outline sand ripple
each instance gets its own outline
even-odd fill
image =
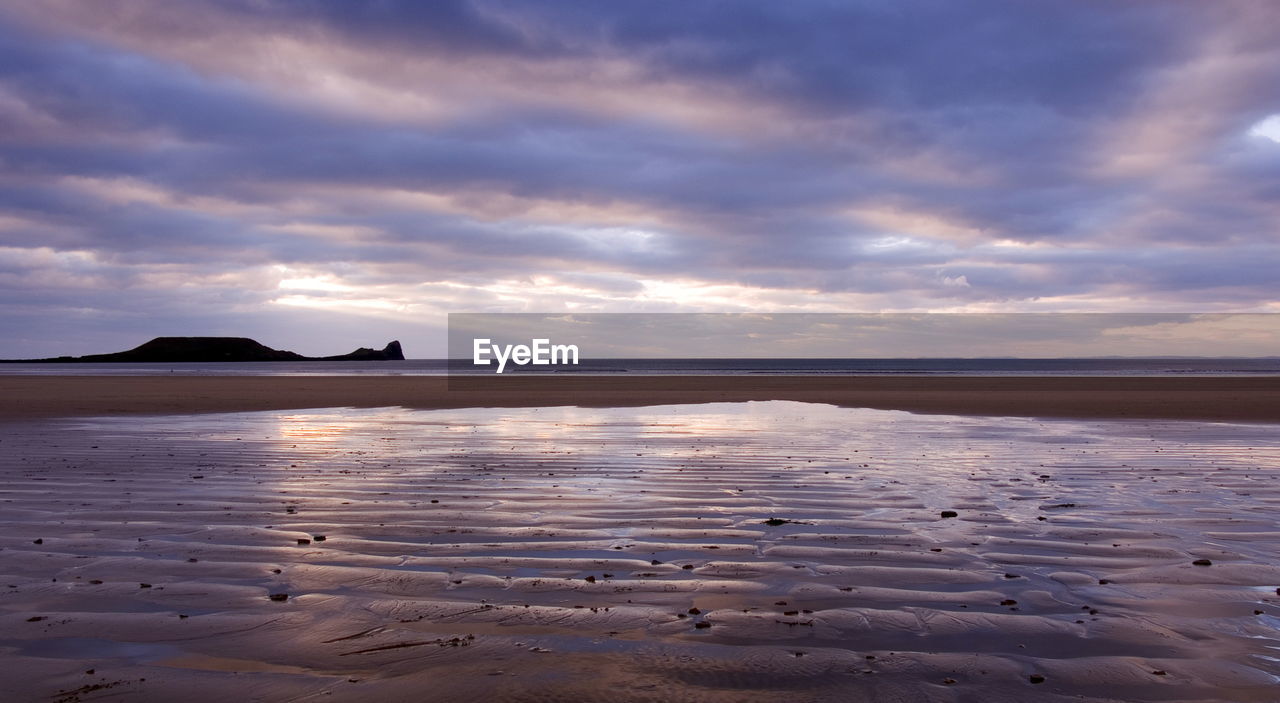
[[[773,402],[633,409],[347,410],[52,421],[0,426],[0,593],[0,688],[26,701],[270,699],[496,701],[843,701],[1276,700],[1280,673],[1280,449],[1271,427],[1199,423],[1046,421],[935,416]]]

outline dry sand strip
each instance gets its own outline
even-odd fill
[[[0,688],[15,700],[72,701],[374,700],[381,701],[1048,701],[1275,701],[1280,610],[1280,451],[1263,426],[958,418],[784,403],[614,409],[338,410],[7,423],[0,432]]]
[[[334,407],[404,407],[416,409],[555,406],[610,407],[737,401],[791,400],[840,406],[904,410],[919,413],[1042,417],[1179,419],[1248,422],[1280,422],[1280,376],[1246,377],[1130,377],[750,376],[454,376],[303,376],[291,377],[235,376],[198,377],[182,376],[0,376],[0,421],[38,417],[223,412]]]

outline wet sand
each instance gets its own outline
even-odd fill
[[[1280,447],[1268,425],[964,417],[771,402],[600,409],[327,410],[24,421],[0,424],[0,687],[17,700],[750,701],[1272,701],[1280,677]]]
[[[1099,418],[1154,418],[1249,422],[1280,422],[1280,376],[1251,377],[957,377],[935,376],[474,376],[468,377],[386,376],[218,376],[214,377],[96,376],[0,376],[0,421],[30,418],[120,414],[160,414],[341,407],[377,407],[438,408],[554,406],[611,407],[737,401],[786,400],[925,413],[1008,416]]]

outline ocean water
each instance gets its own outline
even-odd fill
[[[1000,358],[852,359],[582,359],[581,364],[533,367],[508,364],[503,374],[696,375],[879,375],[1022,376],[1235,376],[1280,375],[1280,357],[1260,358],[1057,358],[1035,359]],[[0,375],[112,375],[135,376],[172,375],[201,376],[298,376],[319,375],[440,376],[452,374],[492,374],[495,367],[474,366],[469,360],[412,359],[402,361],[340,362],[311,361],[307,362],[101,363],[0,364]]]

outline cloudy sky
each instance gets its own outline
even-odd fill
[[[689,2],[170,0],[0,1],[0,357],[114,351],[165,334],[241,335],[304,353],[331,354],[400,338],[410,357],[439,355],[448,311],[603,311],[1095,311],[1280,312],[1280,3],[1251,1]]]

